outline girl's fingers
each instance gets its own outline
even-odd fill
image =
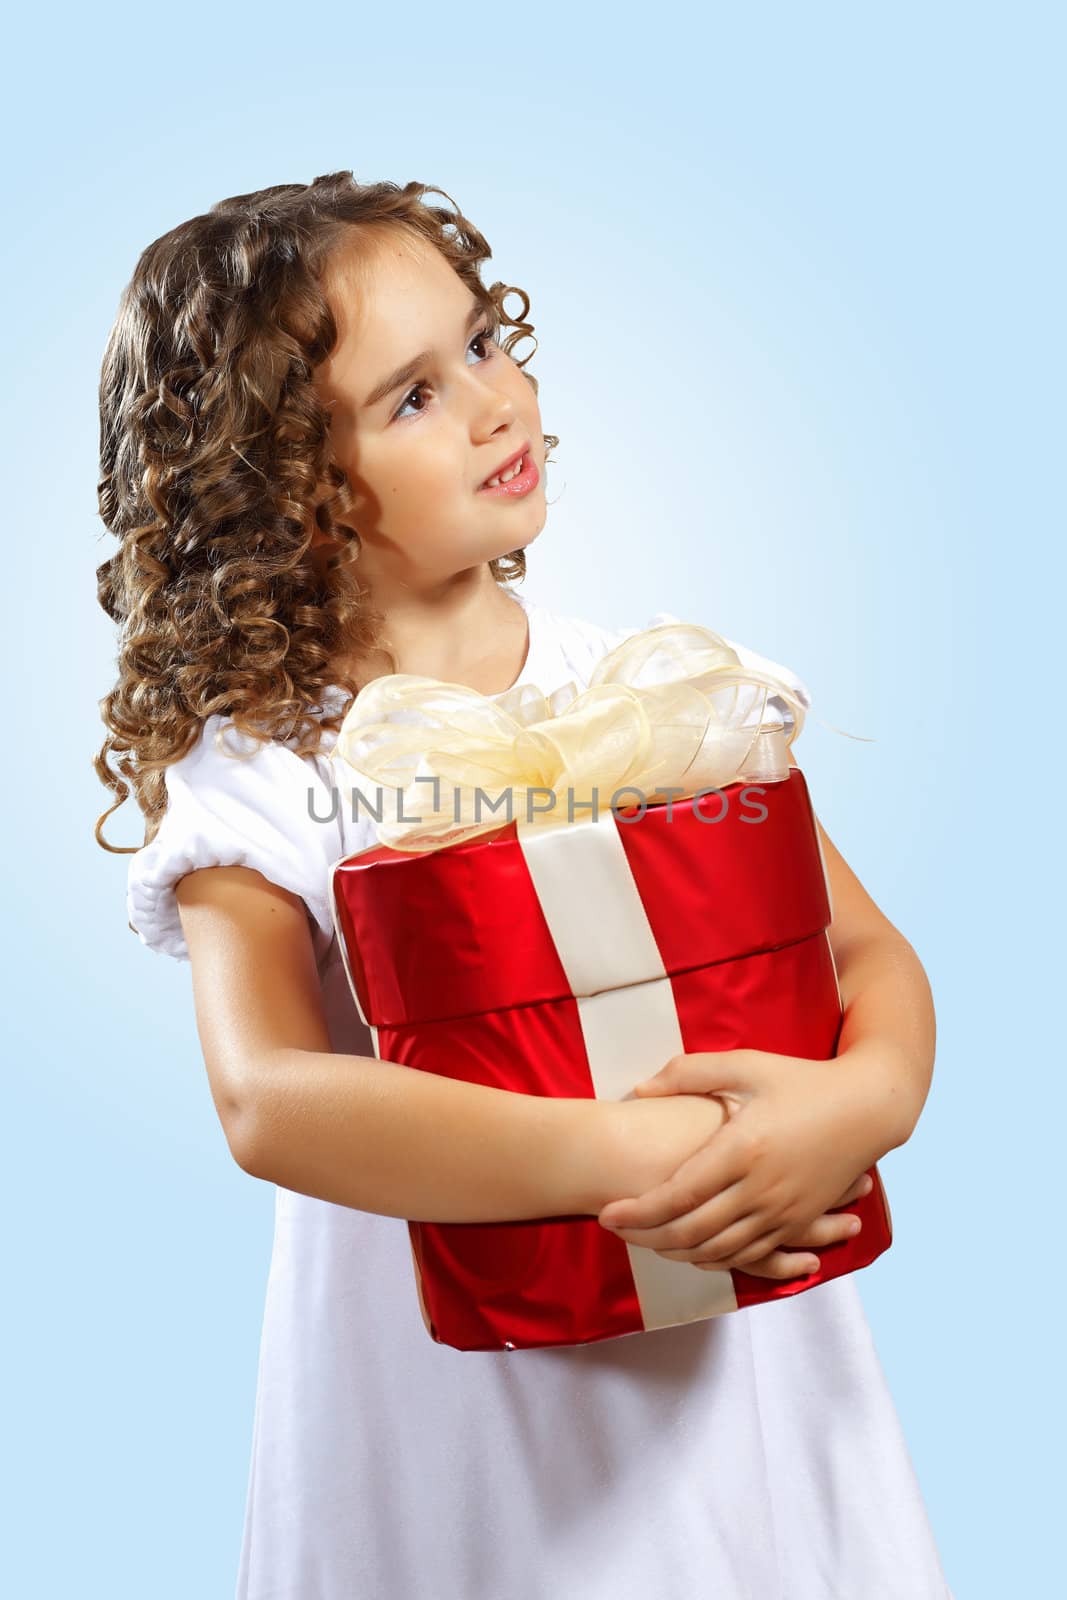
[[[815,1220],[806,1228],[799,1229],[780,1242],[788,1247],[795,1248],[801,1247],[820,1248],[843,1239],[852,1237],[861,1231],[861,1219],[849,1212],[826,1213]]]
[[[654,1247],[656,1253],[667,1259],[703,1265],[729,1266],[734,1264],[740,1253],[747,1251],[754,1255],[766,1253],[770,1246],[765,1224],[753,1215],[748,1215],[712,1236],[705,1234],[705,1238],[690,1246],[681,1248]],[[780,1234],[774,1243],[782,1243]]]
[[[727,1230],[720,1236],[687,1250],[657,1250],[656,1253],[668,1259],[685,1261],[695,1265],[728,1268],[739,1267],[752,1272],[752,1263],[768,1255],[774,1234],[765,1234],[746,1242],[737,1236],[736,1228]],[[853,1212],[825,1213],[806,1227],[776,1241],[780,1248],[773,1253],[781,1258],[784,1254],[794,1267],[800,1258],[807,1262],[815,1258],[803,1257],[803,1249],[819,1249],[854,1236],[861,1231],[862,1221]],[[765,1275],[789,1276],[794,1274],[777,1272]]]
[[[767,1255],[773,1235],[764,1234],[756,1238],[746,1238],[745,1234],[753,1225],[752,1218],[745,1216],[713,1237],[684,1248],[658,1248],[649,1240],[649,1247],[664,1258],[697,1265],[724,1268],[740,1267],[752,1271],[751,1263]],[[827,1212],[807,1226],[775,1241],[780,1249],[774,1253],[777,1257],[776,1270],[763,1275],[776,1276],[793,1276],[798,1256],[788,1257],[788,1250],[817,1249],[854,1236],[861,1231],[861,1219],[851,1212],[836,1210]],[[870,1174],[862,1173],[836,1204],[841,1206],[864,1196],[874,1187]],[[809,1263],[816,1258],[804,1257],[805,1262]],[[790,1271],[780,1270],[788,1264]]]
[[[742,1270],[751,1275],[779,1280],[791,1279],[808,1275],[819,1270],[820,1263],[817,1257],[806,1255],[802,1252],[792,1252],[776,1249],[752,1261],[744,1264]],[[726,1270],[728,1263],[715,1262],[706,1264],[695,1263],[700,1271]]]

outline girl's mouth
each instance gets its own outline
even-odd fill
[[[522,498],[538,485],[540,474],[529,452],[526,452],[522,458],[520,469],[515,475],[506,481],[496,483],[491,486],[483,485],[477,492],[482,495],[509,498]]]

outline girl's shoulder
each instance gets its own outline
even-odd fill
[[[588,650],[595,660],[609,652],[634,634],[664,623],[678,623],[681,619],[667,611],[660,611],[638,624],[613,626],[597,623],[583,617],[563,616],[557,619],[564,636],[575,649]]]
[[[551,628],[571,669],[586,682],[598,661],[634,634],[664,624],[678,624],[699,619],[683,618],[669,611],[660,610],[643,622],[626,625],[605,625],[580,616],[542,612],[547,626]],[[745,667],[774,674],[794,690],[806,710],[811,704],[811,694],[806,682],[791,668],[737,641],[720,634]],[[771,696],[768,702],[789,728],[794,721],[792,710],[777,696]]]
[[[596,622],[586,617],[554,611],[531,599],[520,591],[512,590],[513,597],[522,605],[529,618],[531,642],[530,656],[527,665],[535,679],[546,673],[552,680],[541,685],[552,690],[569,677],[587,683],[597,662],[605,655],[633,633],[661,622],[680,620],[666,612],[658,613],[646,622],[631,627],[611,626]]]
[[[179,959],[189,959],[174,892],[182,876],[204,867],[230,865],[248,866],[306,902],[317,955],[323,957],[332,940],[332,918],[328,898],[329,868],[341,850],[340,822],[326,765],[316,757],[298,756],[284,739],[258,741],[238,733],[229,718],[217,714],[206,718],[191,748],[164,771],[167,805],[155,837],[130,857],[127,881],[128,923],[147,946]]]

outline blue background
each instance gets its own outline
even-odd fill
[[[17,25],[7,100],[4,410],[9,776],[6,795],[8,980],[5,1562],[10,1594],[205,1599],[232,1595],[243,1511],[274,1192],[235,1167],[216,1119],[194,1029],[188,967],[147,952],[125,926],[125,858],[103,853],[90,830],[109,802],[89,763],[104,736],[97,704],[113,681],[114,637],[95,601],[94,568],[115,546],[96,518],[97,381],[119,294],[146,243],[223,196],[348,167],[360,178],[439,183],[489,237],[488,273],[530,291],[545,430],[560,434],[547,526],[531,550],[526,592],[549,607],[622,627],[665,608],[722,632],[799,671],[816,699],[797,751],[829,835],[926,964],[939,1009],[935,1085],[914,1137],[882,1163],[896,1228],[895,1246],[858,1280],[957,1600],[1044,1592],[1059,1563],[1057,1477],[1062,1325],[1053,1315],[1059,1206],[1050,1178],[1062,1144],[1061,744],[1064,319],[1062,33],[1051,6],[665,7],[633,14],[550,4],[510,11],[433,6],[242,9],[187,5],[162,11],[112,5],[62,16],[41,7]],[[142,842],[133,802],[107,824],[113,842]]]

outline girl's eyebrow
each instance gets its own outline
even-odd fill
[[[413,379],[419,370],[432,359],[434,353],[428,350],[420,353],[390,374],[375,387],[364,403],[364,409],[371,409],[388,396],[397,388]],[[475,299],[470,306],[464,327],[464,332],[468,331],[483,313],[483,305]]]

